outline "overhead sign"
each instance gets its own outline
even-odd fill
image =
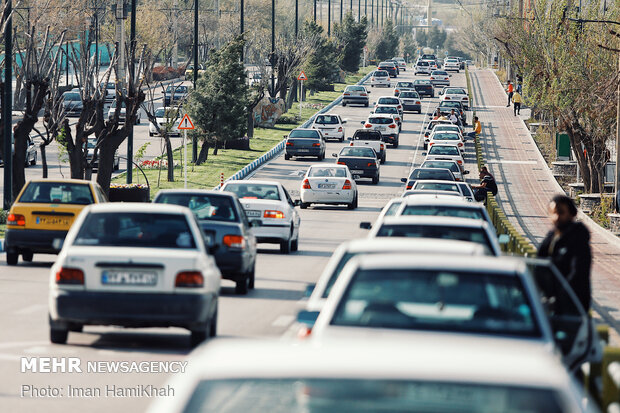
[[[297,79],[301,81],[303,81],[308,80],[308,79],[304,71],[302,70]]]
[[[179,130],[191,130],[195,129],[194,125],[191,120],[188,114],[185,114],[180,123],[178,127]]]

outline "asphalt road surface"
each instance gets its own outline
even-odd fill
[[[129,387],[143,385],[162,386],[171,374],[123,373],[41,373],[21,372],[22,357],[44,356],[57,357],[79,357],[83,364],[92,361],[160,361],[183,360],[189,352],[189,333],[181,329],[125,329],[109,327],[87,326],[82,333],[70,333],[67,345],[53,345],[49,342],[47,312],[49,269],[56,257],[51,255],[35,255],[33,263],[21,263],[15,267],[6,267],[4,257],[0,254],[0,325],[4,326],[0,338],[0,412],[76,412],[142,412],[153,400],[145,394],[140,397],[105,397],[106,386]],[[378,186],[364,181],[359,182],[359,208],[351,212],[344,207],[314,207],[299,211],[302,219],[299,252],[281,256],[276,245],[260,245],[256,277],[256,289],[245,296],[235,296],[233,282],[223,281],[219,308],[218,335],[230,337],[282,336],[293,323],[307,284],[315,282],[334,249],[343,241],[366,236],[366,231],[359,228],[359,221],[373,221],[387,201],[401,194],[404,187],[399,178],[406,176],[413,165],[419,165],[424,159],[422,128],[426,112],[432,112],[439,100],[424,98],[422,115],[405,113],[399,149],[388,148],[386,163],[381,166],[381,180]],[[294,198],[298,198],[301,179],[307,167],[317,161],[294,160],[286,161],[280,156],[257,171],[251,179],[270,179],[282,182]],[[335,107],[331,112],[340,114],[347,120],[346,135],[350,137],[369,113],[370,107]],[[102,389],[102,397],[68,397],[68,386]],[[470,177],[476,176],[473,143],[467,142],[466,166],[471,172]],[[345,144],[329,142],[325,163],[336,161],[331,156]],[[383,95],[391,95],[394,90],[372,88],[371,103]],[[465,75],[461,73],[452,75],[452,85],[465,86]],[[402,73],[398,80],[414,80],[412,71]]]

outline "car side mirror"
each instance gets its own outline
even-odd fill
[[[449,77],[452,77],[452,74],[449,74]]]
[[[372,227],[372,223],[368,222],[360,222],[360,228],[363,229],[370,230]]]
[[[498,241],[500,245],[505,245],[509,243],[510,239],[509,235],[507,234],[502,234],[498,236]]]
[[[361,121],[360,124],[365,124],[365,122],[363,121]]]
[[[401,182],[406,183],[407,182],[407,178],[401,178]]]
[[[313,327],[319,315],[319,311],[312,311],[302,310],[298,312],[297,319],[298,322],[307,326],[311,328]]]
[[[283,138],[286,139],[287,139],[288,135],[283,135]]]
[[[342,120],[342,124],[346,124],[347,122],[346,118],[345,120]]]
[[[463,175],[466,175],[470,173],[470,171],[465,171],[464,170]]]
[[[59,251],[61,250],[64,244],[64,238],[55,238],[52,243],[53,248]]]
[[[295,206],[299,206],[301,203],[302,202],[298,199],[297,199],[293,201],[293,205]]]
[[[306,286],[305,293],[304,292],[305,297],[310,297],[312,294],[316,286],[316,284],[310,284]]]
[[[332,157],[333,157],[337,158],[338,156],[338,154],[336,153],[332,153]]]
[[[353,137],[348,137],[347,139],[348,141],[352,141],[353,139]]]

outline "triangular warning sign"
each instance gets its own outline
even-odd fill
[[[308,79],[304,71],[301,71],[301,72],[298,77],[297,79],[301,81],[302,80],[308,80]]]
[[[180,123],[179,124],[178,129],[181,130],[191,130],[195,129],[195,128],[188,114],[185,114]]]

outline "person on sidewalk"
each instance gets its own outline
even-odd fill
[[[519,92],[518,91],[513,94],[512,99],[514,110],[514,114],[515,116],[520,115],[520,110],[522,102],[522,98]]]
[[[590,233],[584,224],[575,220],[578,211],[574,201],[565,195],[555,195],[549,204],[549,212],[553,227],[542,242],[538,250],[538,256],[549,258],[565,278],[582,304],[587,314],[591,304],[591,282],[590,278],[592,257],[590,242]]]
[[[476,115],[473,119],[473,123],[474,131],[467,134],[468,138],[475,140],[475,138],[481,134],[481,124],[478,117]]]
[[[519,74],[517,74],[516,77],[516,83],[517,83],[516,87],[516,91],[521,94],[522,92],[522,87],[523,79],[521,75]]]
[[[458,124],[458,119],[457,117],[454,109],[452,109],[450,114],[449,119],[453,124]]]
[[[511,103],[513,94],[514,93],[514,89],[513,85],[509,79],[507,82],[507,87],[506,91],[508,95],[508,102],[507,107],[509,107]]]

